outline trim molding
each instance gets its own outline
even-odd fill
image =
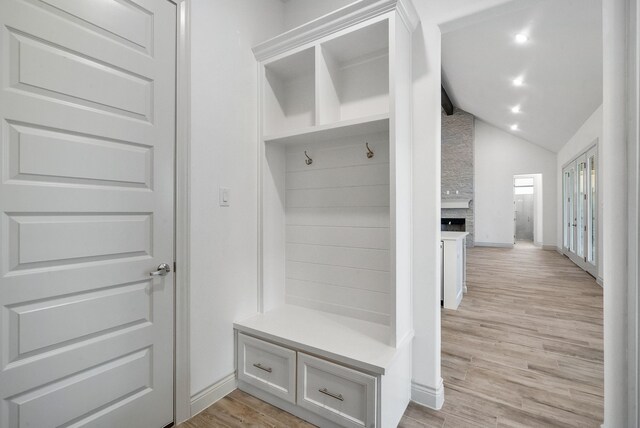
[[[399,0],[397,4],[396,8],[401,19],[404,23],[407,28],[412,32],[416,29],[420,21],[419,14],[410,0]]]
[[[385,13],[397,10],[399,16],[410,31],[414,30],[419,21],[418,14],[409,0],[360,0],[284,33],[262,43],[252,49],[258,62],[301,46],[305,44]]]
[[[598,276],[596,279],[596,283],[602,287],[604,286],[604,282],[602,277]]]
[[[412,381],[411,386],[411,399],[416,403],[435,410],[441,409],[444,403],[444,387],[442,378],[440,378],[438,384],[435,388],[417,383]]]
[[[191,399],[190,405],[191,415],[193,417],[233,391],[237,388],[237,382],[235,372],[233,372],[195,395]]]
[[[486,247],[507,248],[513,248],[515,244],[507,243],[499,243],[485,242],[481,242],[475,241],[474,244],[475,246]]]
[[[191,0],[173,0],[176,5],[176,140],[175,155],[175,256],[176,268],[175,276],[174,327],[174,421],[176,425],[191,417],[190,382],[190,269],[189,265],[190,229],[189,215],[190,209],[190,94],[190,22]]]

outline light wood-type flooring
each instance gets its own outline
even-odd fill
[[[468,250],[467,277],[468,291],[457,311],[442,310],[442,375],[445,385],[445,404],[439,412],[410,403],[400,426],[405,428],[452,427],[599,427],[603,418],[603,359],[602,290],[591,277],[558,253],[518,244],[515,249],[475,248]],[[243,427],[301,427],[312,426],[289,414],[237,390],[182,425],[178,428]]]

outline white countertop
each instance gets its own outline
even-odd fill
[[[441,240],[456,240],[461,239],[465,237],[470,233],[466,232],[445,231],[444,231],[442,231],[441,234]]]

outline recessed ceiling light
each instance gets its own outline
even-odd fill
[[[520,33],[515,36],[515,40],[516,42],[521,44],[527,42],[528,40],[528,36],[524,34]]]
[[[524,82],[524,81],[523,77],[518,77],[513,80],[513,85],[518,86],[522,86]]]
[[[519,129],[517,124],[514,124],[510,126],[510,129],[513,131],[517,131]]]
[[[512,107],[511,111],[514,113],[519,113],[520,111],[520,105],[515,105],[517,106]]]

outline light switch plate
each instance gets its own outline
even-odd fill
[[[223,187],[219,187],[219,205],[222,207],[226,207],[230,206],[230,189],[228,188]]]

